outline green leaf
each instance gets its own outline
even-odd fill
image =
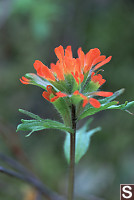
[[[26,76],[25,77],[29,80],[29,84],[35,85],[40,87],[46,90],[46,86],[49,85],[51,85],[51,83],[46,80],[47,79],[42,78],[37,75],[33,73],[28,73],[24,75]]]
[[[71,99],[73,104],[76,105],[81,102],[83,102],[83,98],[79,95],[72,95]]]
[[[19,112],[24,113],[22,114],[28,115],[28,116],[37,120],[41,120],[43,119],[39,117],[39,116],[32,113],[28,111],[21,109],[19,109]]]
[[[69,105],[70,106],[69,98],[65,97],[66,98],[60,98],[53,102],[53,104],[56,108],[57,110],[60,114],[66,126],[71,126],[71,113]]]
[[[134,101],[128,102],[126,101],[122,109],[123,110],[125,110],[131,107],[134,107]]]
[[[97,108],[91,107],[89,104],[89,108],[88,108],[80,115],[78,119],[79,119],[79,120],[91,115],[92,115],[100,111],[108,109],[110,106],[115,105],[119,102],[115,101],[112,101],[112,102],[106,104],[102,104],[100,108]]]
[[[46,129],[56,129],[65,131],[73,133],[73,130],[71,128],[67,127],[63,124],[59,122],[47,119],[45,120],[22,120],[24,119],[20,120],[23,122],[17,126],[17,131],[30,131],[30,133],[26,136],[30,136],[33,132]]]
[[[128,109],[132,107],[134,107],[134,101],[128,102],[127,101],[123,104],[119,105],[113,105],[108,108],[109,109],[118,109],[123,110],[127,112],[128,112],[128,113],[133,115],[133,113],[131,113],[131,112],[126,109]]]
[[[91,123],[92,119],[90,119],[83,127],[76,131],[76,142],[75,146],[76,144],[75,155],[75,163],[78,163],[80,159],[84,156],[88,149],[90,143],[90,139],[92,135],[96,132],[101,130],[101,128],[99,127],[96,128],[91,130],[87,130],[89,129],[89,124]],[[70,161],[70,134],[68,133],[66,133],[66,136],[64,144],[64,150],[65,156],[67,160],[68,164]]]
[[[86,93],[97,91],[100,86],[98,82],[95,82],[95,83],[89,80],[85,86],[83,92]]]
[[[33,132],[46,129],[53,129],[64,130],[62,131],[73,133],[73,130],[71,128],[67,127],[62,123],[52,120],[48,119],[43,119],[39,117],[39,116],[27,111],[20,109],[19,110],[20,112],[29,116],[35,119],[31,120],[27,120],[21,119],[22,123],[17,126],[17,131],[30,131],[30,133],[26,136],[30,136]]]

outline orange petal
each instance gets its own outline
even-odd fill
[[[97,91],[99,92],[95,92],[94,95],[106,97],[109,97],[113,95],[113,92],[109,92],[101,91]]]
[[[91,98],[90,97],[89,102],[93,107],[98,108],[101,106],[100,102],[97,100],[93,98]]]
[[[51,81],[55,81],[55,77],[54,76],[48,67],[44,65],[41,61],[37,60],[36,60],[34,64],[34,68],[37,70],[37,74],[40,76],[44,77],[46,79]]]
[[[37,71],[37,75],[43,77],[44,77],[44,75],[42,71],[42,67],[39,67]]]
[[[21,80],[20,78],[21,83],[25,84],[29,84],[30,81],[26,78],[23,76]]]
[[[43,63],[38,60],[36,60],[33,65],[37,72],[37,75],[42,76],[43,76],[43,74],[41,70],[43,65]]]
[[[64,65],[65,63],[64,69],[64,73],[67,74],[72,73],[70,72],[75,72],[75,66],[76,62],[75,58],[71,59],[67,57],[65,57],[64,61],[65,61]]]
[[[104,84],[106,81],[105,79],[101,79],[100,81],[99,79],[99,84],[100,86]]]
[[[35,60],[34,64],[33,65],[36,70],[37,72],[40,67],[41,69],[42,64],[39,60]]]
[[[92,78],[95,74],[95,72],[92,72],[91,76],[91,80]]]
[[[107,63],[111,60],[112,56],[110,56],[103,61],[95,66],[94,70],[96,70],[102,66]]]
[[[59,97],[66,97],[67,95],[67,94],[60,92],[58,92],[55,94]]]
[[[80,59],[78,58],[76,58],[75,67],[75,72],[79,72],[77,73],[80,74],[82,73]]]
[[[62,67],[59,62],[58,60],[56,64],[56,65],[52,63],[51,64],[51,69],[53,73],[56,73],[58,80],[65,80],[63,72]]]
[[[105,60],[106,56],[102,55],[103,56],[100,56],[95,59],[94,60],[92,64],[92,66],[93,66],[102,61]]]
[[[87,97],[86,99],[83,100],[83,105],[81,106],[85,107],[87,105],[88,101]]]
[[[81,64],[81,68],[83,69],[84,65],[85,54],[84,53],[82,50],[82,48],[80,47],[77,52],[78,54],[79,59]]]
[[[80,74],[80,79],[81,83],[82,83],[84,79],[84,75],[82,74]]]
[[[87,99],[87,97],[81,93],[78,94],[84,99]]]
[[[75,80],[79,86],[79,80],[75,75],[75,78],[74,76]]]
[[[95,59],[100,56],[100,50],[97,48],[93,48],[95,49],[91,49],[86,55],[86,62],[85,60],[86,64],[84,69],[84,73],[87,73],[91,68],[92,64],[94,60]]]
[[[94,83],[98,82],[100,86],[105,83],[106,80],[102,78],[102,75],[101,74],[93,75],[95,74],[94,71],[91,75],[91,81],[95,82]]]
[[[93,60],[92,61],[98,57],[99,57],[101,53],[99,49],[97,48],[93,48],[95,49],[90,49],[90,50],[86,55],[86,61],[88,62],[89,60]]]
[[[80,94],[78,90],[74,92],[73,95],[79,95]]]
[[[50,101],[50,94],[48,92],[44,91],[42,94],[42,95],[46,100]]]
[[[72,71],[71,73],[73,76],[75,80],[78,84],[79,86],[79,83],[78,72],[75,73],[75,75]]]
[[[48,93],[51,94],[52,92],[52,86],[51,85],[47,85],[47,87],[46,88]]]
[[[71,58],[73,58],[71,46],[67,46],[67,48],[65,50],[65,56]]]
[[[64,50],[62,46],[61,45],[58,47],[54,49],[56,50],[54,50],[56,55],[60,61],[61,63],[64,57]]]

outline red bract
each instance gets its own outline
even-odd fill
[[[78,58],[74,58],[72,53],[71,46],[67,46],[64,52],[64,48],[60,45],[59,47],[55,48],[55,53],[58,59],[56,64],[52,63],[50,65],[50,69],[46,66],[40,61],[38,60],[35,61],[34,66],[37,72],[37,74],[42,80],[47,81],[46,91],[43,92],[43,97],[49,101],[53,102],[60,98],[65,98],[69,97],[71,101],[74,96],[79,96],[79,99],[83,101],[83,107],[85,107],[87,103],[90,103],[93,107],[98,108],[101,106],[100,102],[96,99],[93,98],[93,96],[100,96],[107,97],[112,95],[112,92],[108,92],[98,91],[99,87],[107,81],[102,78],[101,74],[96,73],[96,70],[111,60],[111,56],[107,57],[101,54],[100,50],[97,48],[92,49],[85,55],[81,48],[78,49]],[[24,84],[32,84],[29,80],[22,76],[21,82]]]
[[[66,94],[59,92],[56,93],[53,89],[53,87],[51,85],[47,85],[46,90],[48,91],[44,91],[42,95],[43,95],[44,98],[49,101],[53,102],[57,99],[61,97],[63,97],[68,96]]]
[[[91,81],[95,83],[97,82],[99,85],[100,86],[106,82],[106,80],[102,78],[102,75],[100,74],[95,75],[94,71],[91,75]]]
[[[29,79],[28,79],[23,76],[22,77],[20,80],[23,84],[29,84],[30,83]]]

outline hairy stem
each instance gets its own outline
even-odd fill
[[[76,109],[74,105],[72,103],[72,128],[74,131],[73,135],[71,132],[70,135],[70,164],[69,179],[68,194],[68,200],[73,200],[74,194],[74,180],[75,164],[75,144],[76,128]]]

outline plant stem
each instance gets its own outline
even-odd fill
[[[76,127],[76,109],[74,105],[72,103],[72,128],[74,131],[73,135],[71,132],[70,135],[70,164],[69,179],[68,194],[68,200],[73,200],[74,194],[74,179],[75,163],[75,143]]]

